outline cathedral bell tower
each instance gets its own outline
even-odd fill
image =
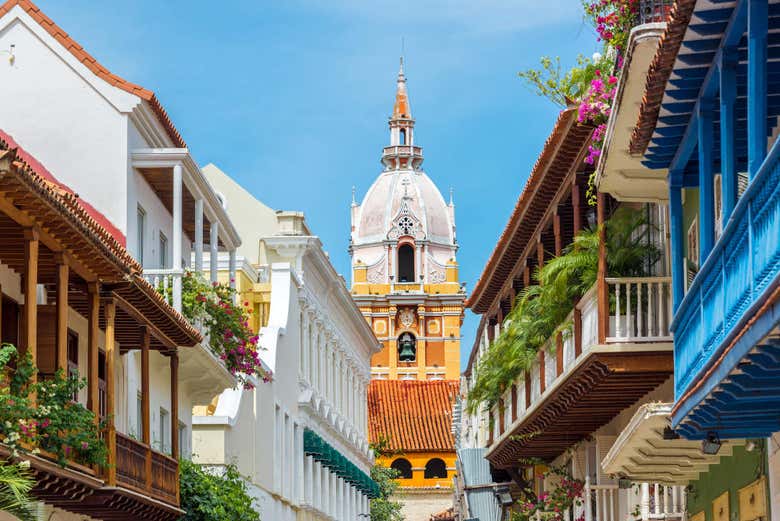
[[[463,315],[465,294],[458,279],[457,248],[453,198],[447,203],[437,187],[421,168],[423,161],[422,147],[415,145],[415,122],[412,116],[403,63],[401,59],[392,114],[389,119],[390,143],[382,149],[381,163],[384,167],[359,205],[353,198],[351,216],[352,296],[385,348],[372,359],[372,378],[396,380],[458,380],[460,371],[460,328]]]

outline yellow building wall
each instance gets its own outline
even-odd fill
[[[378,463],[383,466],[390,467],[393,461],[400,458],[406,459],[411,463],[412,469],[412,479],[397,479],[398,482],[401,487],[431,487],[452,488],[452,479],[456,474],[456,457],[454,452],[424,452],[419,453],[400,454],[388,457],[382,456],[378,458]],[[447,468],[447,478],[424,478],[424,471],[426,463],[435,457],[443,460]]]

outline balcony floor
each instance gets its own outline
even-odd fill
[[[528,410],[520,421],[513,424],[495,443],[486,456],[495,465],[502,468],[515,467],[520,458],[539,458],[549,461],[561,454],[568,448],[610,421],[619,413],[665,381],[673,374],[673,357],[671,349],[664,350],[645,348],[639,350],[611,347],[596,347],[582,355],[582,359],[560,383],[549,390]]]

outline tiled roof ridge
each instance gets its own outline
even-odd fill
[[[452,411],[459,388],[459,382],[455,380],[423,381],[388,380],[374,380],[370,383],[368,394],[369,418],[369,438],[374,442],[384,437],[388,439],[388,449],[406,452],[448,452],[456,450],[452,430]]]
[[[111,72],[101,64],[52,20],[47,16],[30,0],[7,0],[0,8],[0,18],[17,5],[23,9],[67,50],[97,76],[113,86],[135,95],[149,103],[155,114],[168,135],[175,145],[180,148],[187,148],[186,144],[164,108],[152,91],[134,83],[130,82]]]
[[[557,146],[564,135],[564,131],[568,129],[570,125],[578,125],[573,120],[577,111],[577,107],[569,107],[560,111],[554,126],[543,147],[535,163],[505,227],[498,239],[497,243],[469,297],[466,302],[466,306],[471,308],[476,304],[489,281],[493,270],[500,261],[503,251],[523,214],[539,182],[539,177],[548,165],[552,163]]]
[[[108,219],[101,213],[85,201],[79,198],[71,189],[57,180],[45,167],[22,148],[6,133],[0,128],[0,151],[10,152],[14,154],[13,162],[27,185],[48,200],[50,204],[61,207],[70,213],[74,219],[74,223],[81,226],[86,236],[90,237],[97,246],[105,250],[127,273],[140,272],[143,268],[129,253],[124,246],[104,224],[108,224],[115,229]]]
[[[636,125],[632,133],[629,149],[631,154],[643,154],[646,150],[654,132],[667,82],[670,77],[688,25],[691,19],[697,0],[676,0],[664,32],[660,39],[656,53],[649,67],[645,85],[645,90]]]

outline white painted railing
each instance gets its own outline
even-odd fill
[[[554,342],[550,341],[543,347],[544,351],[545,377],[545,390],[551,387],[556,379],[557,375],[557,363],[556,354],[552,346],[553,346]]]
[[[618,521],[618,515],[619,498],[618,493],[619,490],[618,485],[592,485],[588,476],[585,481],[583,503],[584,501],[585,521]]]
[[[598,340],[598,304],[596,286],[595,285],[589,289],[576,305],[581,314],[582,340],[582,354],[588,352],[591,347],[597,344]]]
[[[671,277],[633,277],[631,278],[606,278],[611,301],[610,326],[607,342],[643,342],[672,341],[669,326],[672,317],[671,304]]]
[[[532,366],[530,370],[531,382],[531,403],[533,403],[540,398],[541,392],[539,363],[537,358],[537,360]]]
[[[641,486],[641,502],[640,509],[643,520],[667,520],[682,519],[685,508],[685,496],[684,487],[680,486],[675,486],[643,483]]]
[[[181,294],[182,296],[182,284],[183,270],[167,269],[144,269],[143,276],[156,290],[162,294],[170,305],[180,312],[182,311]]]

